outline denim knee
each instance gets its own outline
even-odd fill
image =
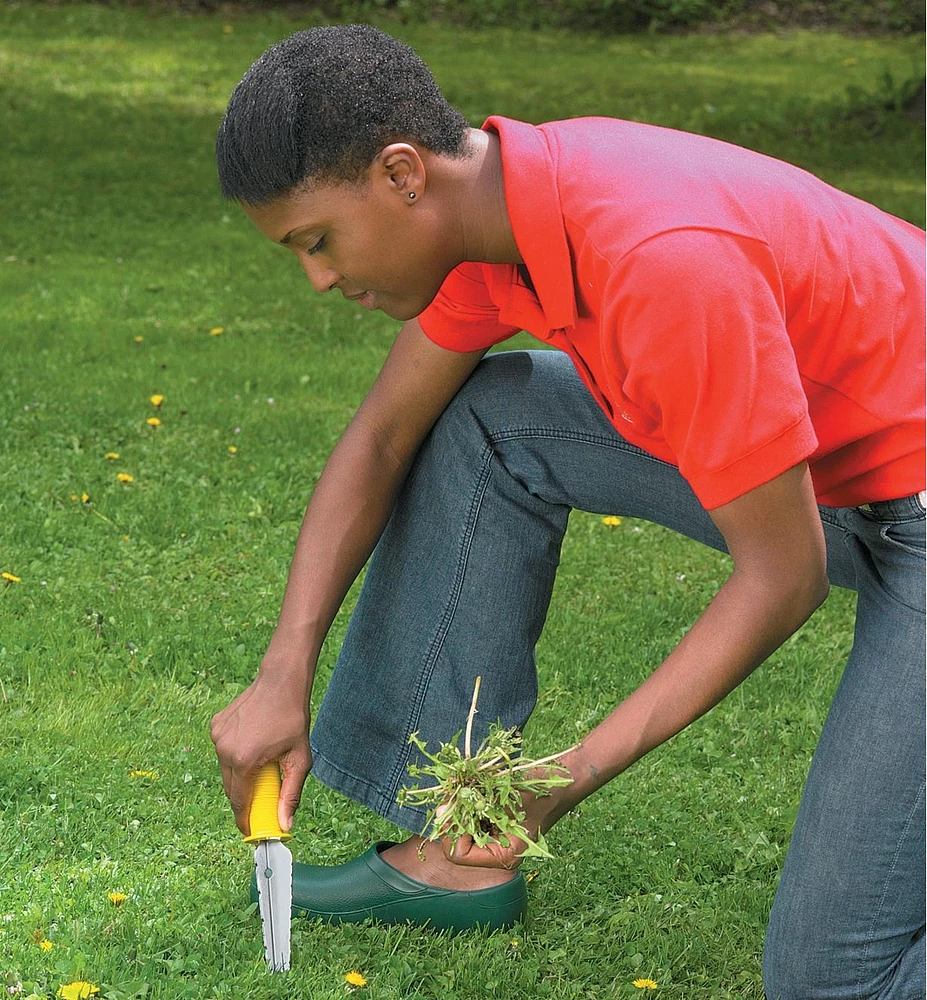
[[[822,955],[815,956],[811,953],[806,940],[800,940],[801,935],[776,936],[774,942],[768,933],[762,961],[762,975],[766,1000],[843,1000],[850,1000],[852,994],[838,984],[828,981],[834,970]]]
[[[766,1000],[924,1000],[924,931],[914,935],[905,951],[880,967],[871,962],[865,967],[824,944],[827,936],[825,928],[804,926],[800,921],[785,930],[771,922],[764,949],[762,974]]]

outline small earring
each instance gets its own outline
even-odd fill
[[[408,197],[410,201],[415,200],[416,196],[416,192],[413,191],[409,192]]]

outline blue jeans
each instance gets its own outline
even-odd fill
[[[626,442],[608,422],[562,353],[540,350],[487,356],[458,394],[423,445],[374,556],[312,734],[314,776],[409,830],[421,831],[425,816],[395,802],[414,756],[407,737],[417,730],[429,745],[452,739],[466,717],[476,673],[483,675],[474,739],[497,717],[507,726],[524,726],[537,700],[534,649],[545,620],[570,508],[645,518],[723,551],[725,542],[677,469]],[[923,999],[925,994],[924,907],[924,694],[924,509],[915,497],[858,508],[821,508],[831,583],[859,592],[854,646],[817,746],[770,919],[762,972],[768,1000]]]

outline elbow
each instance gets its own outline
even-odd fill
[[[829,593],[830,585],[824,567],[809,572],[796,579],[788,589],[787,601],[792,610],[799,626],[810,618],[825,601]]]
[[[768,613],[776,619],[790,632],[800,627],[812,616],[825,601],[829,592],[829,583],[824,566],[806,565],[790,568],[788,572],[765,572],[754,576],[746,574],[740,579],[749,580],[746,592],[749,602],[756,608],[765,607]],[[735,568],[735,578],[739,575]]]
[[[812,559],[807,567],[806,572],[808,599],[810,606],[809,617],[824,603],[828,596],[830,588],[830,584],[827,573],[826,551]]]
[[[829,594],[830,587],[830,583],[825,570],[821,573],[819,581],[817,596],[817,601],[815,606],[815,610],[825,602]]]
[[[809,596],[810,606],[808,617],[810,617],[826,600],[829,594],[830,584],[825,571],[820,576],[820,578],[816,580]]]

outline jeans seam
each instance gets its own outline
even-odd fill
[[[458,551],[457,569],[443,613],[427,649],[417,687],[412,700],[412,710],[409,714],[404,739],[406,747],[422,711],[426,695],[437,660],[441,652],[460,599],[474,533],[486,488],[491,476],[491,461],[494,451],[485,443],[483,449],[484,462],[471,497],[465,525]],[[389,778],[388,787],[390,795],[397,790],[405,768],[405,757],[401,757]]]
[[[907,818],[904,828],[896,846],[889,870],[884,880],[882,894],[877,907],[873,915],[860,963],[860,976],[856,983],[857,995],[861,991],[864,973],[863,971],[873,940],[878,918],[882,911],[888,892],[888,886],[895,871],[902,848],[907,838],[920,801],[924,797],[925,783],[922,781]]]
[[[679,470],[677,466],[646,451],[621,437],[617,430],[614,437],[591,433],[579,433],[556,428],[540,426],[541,427],[517,428],[498,431],[489,435],[489,441],[493,444],[507,440],[525,438],[542,438],[573,442],[578,442],[610,448],[615,450],[629,452],[668,468]]]

